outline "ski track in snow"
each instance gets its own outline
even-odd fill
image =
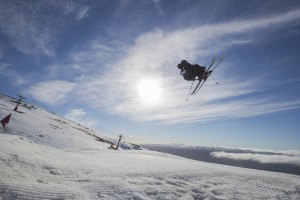
[[[0,159],[1,169],[0,193],[3,199],[206,199],[297,199],[300,195],[299,177],[298,176],[232,167],[228,167],[191,160],[156,152],[140,151],[139,152],[102,150],[96,151],[67,152],[39,145],[17,136],[1,135],[1,161]]]
[[[9,110],[14,104],[6,97],[0,96],[0,119],[12,112],[12,117],[6,134],[0,134],[0,200],[21,199],[47,199],[51,200],[74,199],[172,199],[278,199],[300,199],[300,177],[295,175],[240,168],[196,161],[162,153],[144,150],[138,151],[117,151],[109,150],[107,144],[96,141],[91,134],[101,135],[63,118],[41,109],[29,109],[25,107],[20,107],[21,114]]]

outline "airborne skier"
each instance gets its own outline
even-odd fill
[[[206,67],[198,65],[198,64],[193,65],[189,63],[185,60],[182,60],[181,63],[178,64],[178,67],[181,71],[180,75],[181,74],[184,78],[185,80],[190,81],[199,80],[201,83],[201,81],[204,77],[205,79]],[[196,78],[197,76],[197,80]]]
[[[197,64],[191,64],[185,60],[183,60],[176,66],[182,71],[179,73],[183,76],[185,80],[189,81],[193,81],[189,93],[189,95],[192,95],[197,93],[203,85],[209,76],[211,76],[212,73],[220,63],[223,60],[223,56],[219,61],[213,68],[214,69],[210,70],[213,65],[215,61],[215,59],[214,57],[208,68],[201,66]],[[199,81],[197,85],[191,93],[191,91],[193,84],[195,80],[198,80]],[[202,81],[203,79],[203,83]]]

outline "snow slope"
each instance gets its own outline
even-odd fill
[[[12,118],[6,134],[0,134],[0,199],[141,199],[300,199],[300,180],[299,176],[219,165],[191,160],[167,154],[144,150],[136,151],[116,151],[108,149],[108,144],[96,141],[94,137],[79,129],[77,124],[38,108],[37,109],[20,107],[20,113],[10,111],[14,104],[8,98],[1,96],[0,101],[0,119],[12,112]],[[95,133],[89,130],[89,133]]]
[[[90,136],[91,134],[95,134],[95,132],[81,125],[76,123],[54,114],[54,113],[39,108],[32,105],[23,103],[19,107],[18,112],[12,111],[16,105],[15,100],[5,96],[0,95],[0,117],[1,119],[11,113],[12,114],[10,122],[6,133],[20,135],[25,137],[36,143],[53,147],[61,149],[72,149],[85,148],[100,149],[107,148],[108,144],[100,143]],[[102,137],[104,136],[97,134]]]

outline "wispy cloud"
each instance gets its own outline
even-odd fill
[[[2,59],[3,55],[3,51],[4,50],[0,49],[0,61]]]
[[[76,122],[84,124],[89,127],[91,127],[95,126],[98,122],[97,120],[92,120],[87,117],[87,112],[82,109],[72,109],[70,110],[69,110],[65,116],[66,118]]]
[[[273,155],[275,154],[269,155],[265,154],[247,153],[237,153],[217,152],[212,152],[211,155],[218,158],[225,158],[237,160],[249,160],[256,161],[262,163],[268,163],[287,164],[291,164],[295,165],[300,166],[300,156],[290,155]]]
[[[24,85],[24,84],[29,82],[28,80],[18,73],[18,72],[11,69],[10,70],[9,64],[2,64],[0,62],[0,72],[2,77],[6,77],[2,80],[6,80],[4,81],[9,82],[13,85],[19,86]]]
[[[222,86],[217,87],[209,80],[201,91],[201,98],[190,98],[189,102],[184,101],[190,85],[179,76],[176,67],[182,58],[194,63],[201,61],[209,62],[208,57],[212,57],[233,46],[247,44],[257,41],[257,37],[262,34],[267,35],[276,30],[298,23],[300,18],[300,9],[285,13],[263,18],[235,21],[189,28],[169,30],[157,29],[140,35],[135,41],[133,45],[129,45],[115,52],[123,56],[118,55],[116,59],[101,63],[105,70],[100,71],[81,80],[77,94],[84,101],[95,107],[100,106],[109,112],[135,120],[148,121],[159,121],[165,123],[188,123],[198,121],[214,120],[225,117],[230,118],[246,117],[271,113],[300,107],[300,102],[295,100],[287,101],[278,100],[265,96],[260,96],[252,99],[250,95],[265,89],[257,86],[261,84],[262,77],[243,80],[234,74],[228,75],[228,64],[226,60],[222,63],[223,67],[218,69],[218,77],[223,80]],[[152,105],[145,105],[140,100],[137,83],[142,79],[157,79],[162,86],[162,98],[159,104]],[[98,64],[105,52],[112,56],[114,52],[111,48],[106,51],[102,48],[101,55],[96,52],[90,58],[88,53],[81,52],[81,57],[89,57],[89,63]]]
[[[67,96],[74,88],[76,84],[71,82],[60,80],[53,80],[51,81],[39,82],[28,89],[27,93],[31,95],[34,99],[38,100],[38,101],[46,103],[52,106],[54,105],[58,105],[62,104],[68,99]]]
[[[81,20],[88,16],[88,12],[90,8],[87,6],[82,6],[84,7],[80,8],[77,14],[76,18],[77,20]]]
[[[55,56],[55,45],[57,41],[57,36],[61,33],[61,29],[67,25],[72,24],[68,19],[74,15],[74,20],[80,20],[87,16],[88,7],[78,5],[78,4],[72,1],[48,1],[44,2],[22,1],[23,2],[11,0],[13,1],[1,1],[0,14],[1,33],[8,38],[7,42],[19,51],[28,56]]]

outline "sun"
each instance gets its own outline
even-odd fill
[[[154,79],[147,79],[149,80],[144,80],[140,81],[139,86],[139,94],[143,101],[149,103],[153,103],[158,102],[161,96],[161,87],[159,81]]]

